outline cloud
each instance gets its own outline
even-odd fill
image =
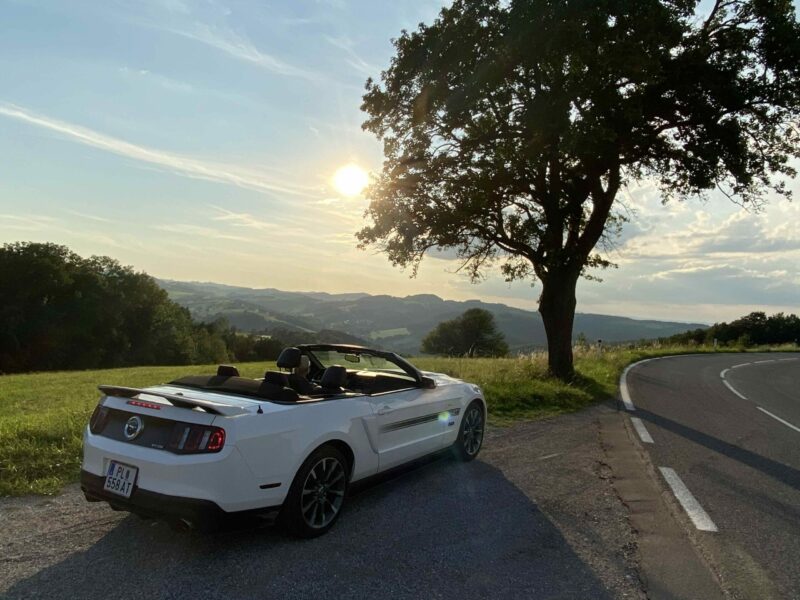
[[[777,255],[800,251],[800,207],[787,203],[777,204],[768,211],[755,215],[740,209],[721,219],[704,210],[695,211],[693,220],[674,220],[640,228],[638,221],[627,225],[629,232],[620,247],[619,256],[625,260],[656,259],[704,259],[733,257],[752,258],[757,255]]]
[[[152,228],[163,232],[194,236],[199,238],[210,239],[215,239],[237,241],[248,242],[253,241],[249,238],[228,234],[213,228],[189,224],[166,224],[164,225],[156,225]]]
[[[188,177],[232,185],[261,192],[268,192],[315,198],[319,196],[319,189],[313,186],[301,185],[279,180],[261,171],[250,170],[230,165],[209,162],[193,158],[136,145],[86,128],[40,115],[21,107],[5,103],[0,103],[0,115],[61,134],[79,143],[139,161],[166,168],[175,173]]]
[[[381,69],[367,62],[358,54],[354,50],[355,43],[349,37],[345,36],[334,37],[330,36],[325,36],[326,41],[333,46],[342,50],[347,54],[348,58],[346,61],[351,67],[363,74],[369,76],[376,76],[380,74]]]
[[[101,223],[114,223],[111,219],[106,218],[95,215],[84,213],[69,209],[63,209],[68,213],[73,215],[79,217],[84,220],[89,220]]]
[[[0,225],[3,229],[10,230],[36,232],[52,228],[55,220],[50,216],[35,215],[0,214]]]
[[[148,79],[165,89],[176,92],[185,93],[193,93],[196,91],[194,86],[188,83],[170,78],[150,71],[146,69],[134,69],[124,66],[117,69],[120,73],[126,76],[134,76]]]
[[[195,23],[189,28],[173,26],[151,25],[156,28],[219,50],[238,60],[253,64],[263,69],[280,75],[299,78],[317,82],[327,80],[322,74],[292,65],[272,55],[260,51],[249,38],[226,27],[219,27],[201,23]]]

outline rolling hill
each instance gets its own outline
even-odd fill
[[[255,289],[208,283],[158,280],[172,299],[189,309],[195,318],[208,321],[223,317],[240,330],[253,332],[294,331],[311,333],[326,330],[338,331],[402,353],[418,353],[422,337],[439,322],[456,317],[469,308],[484,308],[492,313],[512,350],[521,351],[544,347],[546,343],[545,333],[540,316],[535,312],[477,300],[460,301],[444,300],[435,295],[425,294],[399,297],[361,293],[331,294],[320,292],[288,292],[275,289]],[[575,318],[574,335],[583,333],[587,339],[616,342],[663,337],[706,325],[648,320],[584,313],[578,313]]]

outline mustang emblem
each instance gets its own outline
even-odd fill
[[[134,439],[140,435],[144,428],[144,424],[142,420],[139,416],[131,416],[124,425],[123,431],[125,438],[130,441]]]

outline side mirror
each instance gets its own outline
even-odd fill
[[[433,379],[429,377],[423,376],[420,381],[422,389],[432,389],[436,388],[436,384],[434,380]]]
[[[354,363],[359,363],[361,359],[359,355],[357,354],[345,354],[344,357],[346,361]]]

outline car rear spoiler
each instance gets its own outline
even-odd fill
[[[134,398],[141,394],[162,398],[174,406],[184,408],[192,409],[198,407],[209,413],[224,416],[233,416],[249,412],[241,407],[175,394],[164,392],[119,386],[100,385],[98,388],[104,395],[123,398]]]

